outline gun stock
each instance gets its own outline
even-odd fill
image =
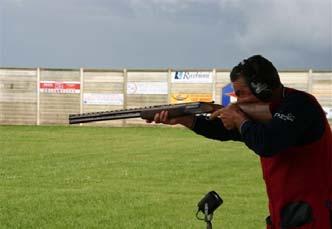
[[[266,122],[272,119],[272,113],[271,115],[269,104],[265,103],[245,103],[241,104],[238,104],[242,111],[248,115],[251,119],[260,122]]]

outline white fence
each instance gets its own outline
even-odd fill
[[[68,114],[122,109],[180,102],[187,101],[214,101],[219,104],[223,95],[222,88],[229,83],[229,70],[219,69],[188,69],[176,70],[168,69],[146,70],[123,69],[119,70],[85,69],[4,69],[0,70],[0,124],[23,125],[35,125],[68,124]],[[280,76],[284,85],[309,92],[315,96],[332,118],[332,72],[308,70],[310,71],[280,71]],[[85,125],[101,125],[120,126],[144,124],[141,119],[131,119],[94,123]]]

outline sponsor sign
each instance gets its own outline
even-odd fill
[[[40,92],[45,93],[50,93],[69,94],[76,94],[80,93],[80,82],[72,81],[58,82],[60,81],[41,81],[40,84]]]
[[[124,95],[122,94],[101,93],[84,93],[83,96],[83,102],[84,104],[95,105],[123,105],[124,101]]]
[[[127,94],[168,94],[168,89],[167,82],[128,82],[127,85]]]
[[[210,94],[190,94],[178,93],[175,93],[171,94],[171,102],[172,104],[176,103],[191,102],[211,102],[212,100],[212,95]]]
[[[176,72],[172,72],[172,83],[211,83],[213,82],[212,77],[212,72],[182,72],[178,71]]]
[[[235,94],[233,89],[232,84],[228,83],[230,84],[225,85],[221,90],[221,103],[223,106],[227,106],[228,104],[233,103],[237,101],[237,98]]]

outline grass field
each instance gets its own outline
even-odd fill
[[[172,228],[205,228],[205,223],[195,218],[197,202],[209,191],[214,190],[222,196],[224,204],[216,210],[213,220],[214,228],[236,229],[249,228],[256,229],[265,227],[264,219],[267,214],[267,201],[258,158],[241,143],[212,141],[184,129],[174,128],[117,128],[0,126],[0,228],[114,228],[118,229],[141,228],[151,229]]]

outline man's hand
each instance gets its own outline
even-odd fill
[[[191,115],[174,118],[168,118],[168,111],[164,110],[166,111],[161,111],[160,113],[156,113],[154,117],[154,120],[146,120],[147,123],[151,123],[154,122],[158,124],[159,123],[170,125],[174,125],[179,124],[186,126],[186,127],[191,128],[193,124],[194,119],[194,115]]]
[[[212,113],[210,117],[210,119],[214,119],[219,118],[221,119],[225,128],[229,130],[234,129],[239,129],[241,125],[244,121],[249,119],[245,114],[240,108],[237,104],[231,104],[226,107],[218,110]]]

